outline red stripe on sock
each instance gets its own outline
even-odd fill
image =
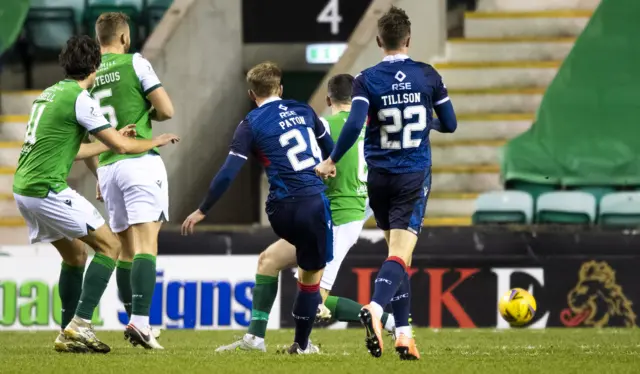
[[[401,265],[405,271],[406,273],[407,269],[407,268],[406,264],[402,258],[395,256],[389,256],[386,261],[392,261],[397,263]]]
[[[320,286],[320,284],[319,283],[314,285],[305,285],[299,282],[298,283],[298,289],[302,292],[312,293],[319,292]]]

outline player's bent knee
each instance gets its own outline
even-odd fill
[[[95,251],[111,258],[117,260],[121,251],[121,244],[118,238],[110,229],[107,225],[103,225],[85,237],[80,239],[84,242],[91,246]]]
[[[263,275],[274,276],[278,276],[281,269],[271,256],[269,251],[263,251],[259,256],[257,273]]]

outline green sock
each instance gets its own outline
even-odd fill
[[[359,322],[360,320],[359,313],[363,306],[355,301],[347,298],[334,296],[328,296],[324,304],[331,312],[333,318],[341,322]],[[381,317],[381,321],[383,326],[386,324],[389,314],[385,312]]]
[[[115,261],[107,256],[97,252],[87,270],[84,280],[80,302],[76,311],[76,315],[81,318],[87,320],[91,320],[95,309],[98,305],[115,267]]]
[[[58,285],[61,302],[62,311],[61,316],[61,327],[63,330],[73,318],[75,314],[83,287],[83,282],[84,266],[80,267],[72,266],[62,262]]]
[[[156,257],[149,254],[138,254],[134,256],[131,272],[132,308],[132,314],[139,316],[149,316],[151,303],[156,281]]]
[[[132,262],[118,260],[116,266],[116,281],[119,295],[120,299],[123,304],[127,314],[130,319],[132,308],[132,297],[131,278],[131,274]]]
[[[256,274],[256,284],[253,290],[252,312],[252,316],[248,332],[250,334],[263,338],[265,337],[269,315],[277,295],[278,287],[278,277]]]

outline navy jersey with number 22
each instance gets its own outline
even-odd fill
[[[353,101],[362,100],[369,103],[369,121],[366,131],[365,156],[369,169],[375,169],[392,174],[401,174],[423,171],[431,166],[431,156],[428,136],[434,107],[449,100],[447,90],[440,76],[433,67],[427,64],[415,61],[403,55],[388,56],[380,63],[365,70],[355,78],[353,86]]]
[[[270,186],[269,201],[278,200],[290,197],[300,197],[318,194],[326,190],[323,182],[315,173],[314,168],[323,158],[323,154],[316,140],[328,135],[324,126],[315,113],[308,105],[291,100],[269,100],[250,112],[237,128],[231,146],[230,154],[245,158],[252,152],[264,165]]]

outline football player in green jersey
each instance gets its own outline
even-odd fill
[[[132,139],[119,134],[104,117],[98,104],[86,90],[93,85],[100,60],[100,48],[94,40],[86,36],[71,37],[60,55],[60,62],[67,78],[48,88],[34,101],[16,171],[14,177],[13,190],[16,203],[27,224],[31,243],[51,242],[63,258],[59,282],[62,311],[62,331],[55,341],[55,350],[70,352],[85,352],[90,350],[105,353],[111,350],[95,336],[91,323],[91,319],[112,274],[120,249],[120,244],[99,213],[87,200],[67,185],[67,178],[74,160],[94,156],[108,149],[120,154],[144,152],[155,147],[162,146],[178,139],[175,135],[165,134],[153,139],[141,140]],[[92,247],[96,253],[83,278],[84,268],[87,256],[83,242]],[[80,145],[88,131],[104,144]]]
[[[324,303],[319,306],[317,318],[325,320],[332,318],[345,322],[360,322],[359,315],[362,305],[350,299],[328,295],[337,277],[340,266],[350,248],[356,243],[365,222],[371,215],[367,208],[367,172],[363,144],[364,136],[362,133],[360,141],[350,149],[336,166],[338,170],[335,178],[327,180],[326,194],[330,201],[333,221],[334,245],[334,259],[326,265],[320,285]],[[296,265],[295,247],[281,238],[260,254],[256,278],[256,283],[253,294],[252,317],[248,331],[242,339],[229,345],[219,347],[217,351],[251,350],[266,351],[264,339],[270,312],[278,291],[278,276],[280,271]],[[353,77],[347,73],[333,76],[328,83],[327,105],[331,108],[332,115],[326,118],[321,118],[332,138],[337,139],[350,111]],[[396,326],[392,315],[385,314],[382,320],[386,329],[392,331]]]
[[[124,155],[109,151],[100,154],[98,172],[99,188],[109,216],[109,224],[113,231],[118,234],[122,244],[122,252],[116,267],[116,279],[120,295],[130,319],[124,335],[135,345],[141,345],[148,349],[163,349],[156,339],[158,331],[149,327],[149,312],[156,279],[155,265],[158,235],[161,225],[169,219],[167,171],[156,148],[136,154]],[[123,13],[112,12],[100,14],[95,26],[97,38],[101,47],[102,59],[92,92],[112,126],[119,129],[128,123],[135,123],[138,139],[148,139],[152,137],[151,120],[162,121],[172,118],[174,110],[172,102],[149,62],[138,53],[129,54],[130,40],[129,18]]]

